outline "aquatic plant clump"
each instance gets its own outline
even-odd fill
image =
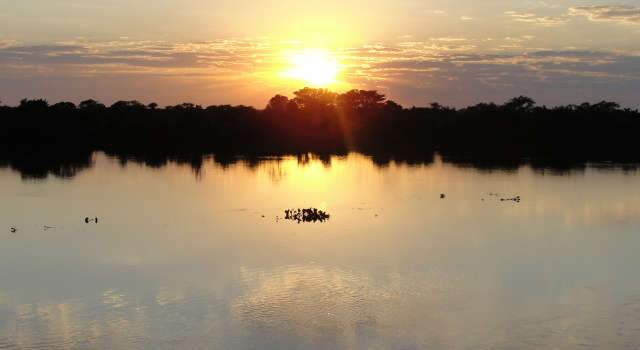
[[[522,200],[521,199],[520,196],[515,196],[517,197],[509,198],[501,198],[500,201],[512,201],[518,203]]]
[[[285,219],[288,220],[295,221],[298,223],[307,222],[305,223],[314,222],[324,222],[331,218],[329,214],[323,211],[316,208],[306,208],[304,209],[289,209],[285,210]]]

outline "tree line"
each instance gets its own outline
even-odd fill
[[[428,106],[405,108],[376,91],[354,90],[340,94],[324,89],[305,88],[295,92],[293,97],[275,95],[263,109],[244,106],[217,105],[205,107],[189,103],[161,108],[155,103],[146,105],[137,101],[119,101],[109,106],[94,100],[83,101],[79,105],[69,102],[50,104],[44,99],[22,100],[18,106],[0,106],[0,162],[22,162],[25,168],[36,159],[85,157],[95,151],[101,151],[127,159],[142,159],[150,162],[171,159],[196,159],[208,154],[225,155],[264,155],[316,153],[343,153],[353,151],[384,157],[403,157],[409,159],[430,159],[436,151],[451,160],[481,165],[520,163],[524,160],[531,162],[581,163],[595,161],[636,162],[640,160],[640,113],[636,110],[624,109],[614,102],[587,103],[554,107],[538,106],[531,98],[520,96],[501,104],[483,103],[459,109],[433,103]]]

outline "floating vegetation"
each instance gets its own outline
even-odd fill
[[[285,219],[287,220],[296,221],[297,223],[324,222],[331,218],[329,214],[321,210],[314,208],[306,208],[304,209],[289,209],[285,210]]]
[[[520,203],[521,199],[522,198],[518,195],[514,197],[502,197],[501,194],[492,192],[490,192],[489,191],[488,196],[493,197],[497,199],[499,199],[500,202],[511,201],[516,203]],[[482,202],[483,201],[486,199],[482,198]]]
[[[520,196],[515,196],[517,197],[509,198],[501,198],[500,201],[512,201],[518,203],[522,200],[521,199]]]

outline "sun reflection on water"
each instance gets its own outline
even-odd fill
[[[24,182],[14,173],[0,171],[2,222],[22,227],[18,235],[4,233],[0,254],[0,348],[195,348],[412,348],[417,344],[436,349],[471,348],[480,344],[495,348],[619,348],[639,342],[640,281],[635,277],[640,216],[640,176],[588,170],[580,176],[543,175],[527,167],[509,172],[490,172],[454,166],[436,158],[434,162],[414,166],[392,161],[381,166],[371,158],[356,154],[326,157],[306,155],[228,163],[204,160],[200,177],[195,177],[190,166],[171,163],[157,170],[133,162],[124,166],[102,154],[95,157],[96,167],[84,171],[69,181]],[[319,207],[333,215],[328,223],[303,225],[274,220],[286,207]],[[522,196],[522,203],[503,202],[488,196],[488,192]],[[88,226],[81,221],[87,210],[99,213],[101,224]],[[58,226],[56,231],[42,231],[41,222]]]

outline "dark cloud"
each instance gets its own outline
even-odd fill
[[[406,59],[398,59],[398,54],[391,55],[386,58],[381,58],[361,69],[353,79],[366,85],[369,77],[374,76],[379,85],[390,96],[397,96],[398,101],[407,104],[415,104],[416,99],[423,101],[437,101],[459,106],[482,101],[493,101],[500,102],[518,94],[529,95],[546,104],[562,104],[586,101],[613,100],[628,106],[639,106],[630,89],[640,86],[640,57],[628,54],[591,51],[574,51],[540,51],[528,53],[477,54],[471,53],[448,55],[435,55],[425,52],[423,56]]]
[[[192,96],[201,104],[239,102],[260,106],[274,93],[290,93],[289,89],[282,91],[270,78],[284,68],[279,51],[271,46],[251,42],[229,41],[186,43],[133,42],[119,41],[98,43],[87,42],[31,46],[9,46],[0,49],[0,101],[15,101],[22,97],[80,96],[99,98],[103,96],[133,99],[142,94],[161,103],[172,104]],[[340,50],[335,53],[345,66],[343,78],[353,88],[378,89],[405,105],[421,104],[431,101],[460,106],[481,101],[502,101],[519,94],[529,95],[547,104],[561,104],[604,99],[615,100],[627,106],[638,106],[637,96],[633,96],[640,84],[640,56],[632,53],[579,50],[557,50],[486,53],[465,49],[474,42],[463,38],[439,38],[389,45],[379,44]],[[433,43],[445,43],[452,48],[443,48]],[[96,96],[86,96],[91,91]]]
[[[425,55],[424,57],[407,59],[397,59],[393,56],[387,60],[381,59],[377,63],[370,65],[370,69],[379,70],[389,69],[404,70],[428,70],[437,71],[446,74],[464,74],[468,76],[478,72],[490,71],[497,76],[514,72],[515,67],[521,72],[534,72],[539,75],[549,69],[549,74],[557,75],[564,71],[568,75],[588,75],[592,73],[613,78],[624,76],[627,79],[640,79],[640,57],[615,53],[591,51],[538,51],[538,52],[514,54],[471,54],[444,56],[433,56]]]
[[[71,45],[67,44],[53,45],[11,46],[0,48],[0,63],[43,65],[119,65],[136,67],[163,68],[194,68],[219,67],[221,62],[230,62],[237,63],[245,58],[238,48],[230,46],[223,49],[214,44],[198,43],[193,46],[177,45],[153,45],[149,46],[144,43],[114,42],[116,43],[89,43],[82,45]]]
[[[18,54],[22,54],[26,55],[31,54],[47,54],[63,52],[67,52],[79,50],[84,50],[85,47],[78,45],[71,45],[61,44],[59,45],[45,45],[13,46],[7,46],[0,49],[0,52],[4,52]]]

